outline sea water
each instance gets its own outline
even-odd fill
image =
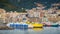
[[[19,29],[9,30],[0,30],[0,34],[60,34],[60,27],[43,27],[41,31],[41,29],[37,30],[38,29],[34,30],[35,29],[28,29],[26,30],[22,29],[24,30]]]

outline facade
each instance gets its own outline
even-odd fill
[[[0,22],[4,21],[2,22],[6,23],[11,22],[25,22],[29,20],[29,21],[34,22],[44,22],[44,18],[45,20],[44,16],[45,16],[47,20],[51,22],[56,21],[54,22],[60,21],[60,10],[57,10],[53,8],[47,9],[49,10],[44,10],[44,7],[35,7],[37,8],[33,8],[29,10],[27,10],[27,13],[19,13],[15,11],[15,12],[10,11],[12,12],[7,12],[3,9],[0,9]]]
[[[29,18],[29,20],[32,24],[32,22],[40,23],[40,19],[36,17],[33,17]]]

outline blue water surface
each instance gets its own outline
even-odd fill
[[[25,29],[21,30],[19,29],[9,30],[0,30],[0,34],[60,34],[60,27],[45,27],[41,30],[36,30],[38,29],[34,30],[33,29],[23,30]]]

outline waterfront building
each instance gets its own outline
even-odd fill
[[[19,13],[19,15],[17,17],[18,21],[21,22],[25,22],[27,19],[26,14],[28,13]]]
[[[0,8],[0,23],[5,23],[5,22],[6,16],[5,18],[6,14],[6,10]]]
[[[36,17],[29,17],[29,20],[32,24],[32,22],[39,23],[40,23],[40,19]]]

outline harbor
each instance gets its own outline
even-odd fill
[[[43,0],[45,1],[39,0],[28,0],[30,1],[26,0],[1,0],[0,3],[0,34],[60,34],[60,1],[58,0]]]

